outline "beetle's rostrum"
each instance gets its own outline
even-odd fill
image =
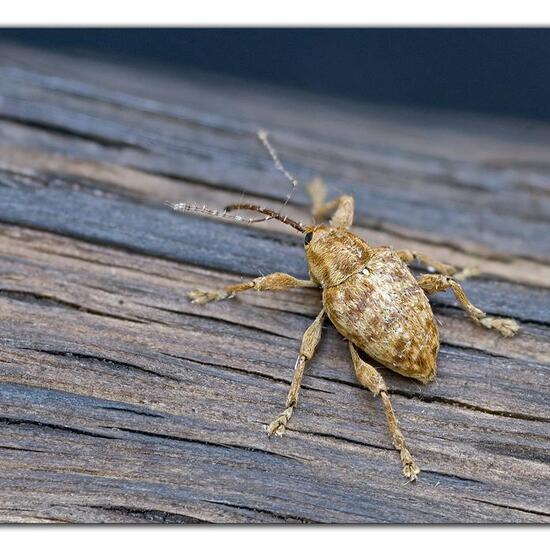
[[[373,247],[352,232],[354,198],[345,194],[326,203],[326,188],[318,178],[308,187],[313,204],[312,213],[316,223],[306,226],[270,209],[247,203],[232,204],[221,213],[205,208],[192,208],[182,203],[172,206],[179,210],[192,210],[225,218],[230,210],[253,210],[266,216],[261,219],[237,219],[249,223],[275,218],[304,234],[304,248],[309,270],[309,280],[301,280],[285,273],[274,273],[216,291],[193,290],[187,294],[194,303],[202,304],[231,297],[246,290],[282,290],[301,287],[312,287],[321,289],[323,307],[313,322],[304,333],[284,411],[266,427],[268,434],[283,435],[297,404],[299,391],[306,365],[320,340],[323,321],[326,315],[340,334],[347,340],[351,357],[359,382],[382,400],[394,446],[400,452],[404,476],[414,481],[420,471],[408,449],[396,418],[384,379],[369,362],[367,357],[402,375],[428,384],[436,376],[439,345],[439,332],[427,295],[451,288],[460,306],[475,323],[509,337],[517,332],[519,325],[512,319],[492,317],[476,307],[469,301],[458,281],[477,272],[473,268],[462,271],[415,251],[394,249],[384,246]],[[267,148],[277,167],[291,182],[292,188],[283,206],[287,204],[296,185],[296,179],[285,170],[268,140],[265,131],[258,135]],[[415,260],[433,272],[416,278],[407,266]],[[319,222],[332,213],[328,225]]]

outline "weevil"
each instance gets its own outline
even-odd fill
[[[460,306],[475,323],[511,338],[520,328],[516,320],[490,316],[472,304],[464,293],[459,281],[476,272],[473,268],[459,272],[454,266],[448,265],[419,252],[408,250],[395,250],[387,246],[372,246],[351,231],[354,213],[354,198],[346,194],[326,202],[326,186],[317,178],[308,187],[312,202],[313,224],[307,225],[293,220],[282,213],[298,182],[283,166],[264,131],[259,131],[258,136],[268,151],[277,168],[290,181],[291,189],[279,211],[248,203],[233,204],[220,211],[185,203],[170,204],[175,210],[196,212],[248,223],[254,223],[273,219],[288,225],[304,235],[304,246],[310,279],[302,280],[285,273],[274,273],[218,290],[193,290],[187,294],[192,302],[200,304],[234,297],[237,293],[248,291],[284,290],[303,287],[320,289],[322,293],[322,308],[303,336],[284,410],[266,428],[269,435],[283,435],[297,405],[299,392],[307,363],[313,356],[320,339],[323,321],[327,316],[336,329],[347,341],[352,363],[360,384],[381,398],[393,444],[400,454],[404,476],[414,481],[420,470],[408,449],[394,411],[386,383],[381,375],[365,356],[404,376],[428,384],[437,374],[437,357],[440,345],[437,325],[427,296],[451,288]],[[408,267],[416,260],[430,272],[416,278]],[[263,218],[246,218],[228,213],[238,210],[258,211]],[[328,224],[321,222],[331,214]]]

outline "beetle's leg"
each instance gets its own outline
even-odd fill
[[[413,458],[408,450],[392,406],[390,398],[387,392],[387,387],[382,377],[373,366],[362,360],[358,354],[353,344],[349,342],[350,353],[357,377],[362,386],[370,390],[375,396],[380,395],[383,402],[385,412],[390,432],[394,446],[400,453],[401,460],[403,464],[403,474],[411,480],[414,481],[420,471]]]
[[[276,434],[280,436],[285,432],[286,426],[292,415],[297,404],[299,391],[304,374],[307,361],[312,357],[319,342],[321,337],[322,326],[325,314],[324,308],[322,309],[313,322],[306,330],[303,336],[298,358],[296,363],[292,383],[287,398],[285,410],[272,422],[267,427],[268,435]]]
[[[508,318],[501,318],[489,316],[484,312],[473,305],[466,296],[460,284],[450,277],[443,275],[423,275],[418,279],[418,283],[423,290],[428,294],[443,291],[451,287],[461,308],[465,310],[473,321],[487,328],[496,330],[505,336],[510,337],[514,335],[519,329],[519,325],[515,320]]]
[[[404,249],[396,251],[398,255],[404,263],[409,264],[416,260],[426,267],[434,270],[439,273],[449,276],[453,275],[457,272],[457,268],[451,265],[440,262],[420,252],[413,251],[408,249]]]
[[[406,249],[396,251],[399,256],[404,263],[409,264],[416,260],[421,264],[426,267],[444,275],[451,276],[458,280],[463,280],[469,277],[479,275],[479,268],[475,267],[468,267],[460,271],[454,266],[443,263],[423,253],[407,249]]]
[[[307,190],[310,196],[311,202],[311,211],[313,216],[315,216],[315,212],[322,208],[325,203],[325,199],[327,194],[327,188],[325,184],[321,179],[317,177],[307,184]]]
[[[315,219],[319,221],[328,215],[331,211],[336,210],[331,218],[331,225],[336,228],[349,229],[353,223],[354,207],[354,198],[348,195],[342,195],[328,202],[325,202],[326,192],[326,186],[319,178],[315,178],[308,186],[308,190],[312,200],[312,214]]]
[[[190,291],[187,295],[192,302],[202,304],[212,301],[220,300],[233,297],[237,293],[252,289],[259,291],[270,290],[282,290],[300,287],[318,288],[317,284],[310,280],[301,280],[287,274],[277,272],[265,276],[259,277],[247,282],[227,286],[221,290],[217,291],[197,290]]]

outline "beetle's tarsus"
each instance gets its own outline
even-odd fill
[[[463,269],[454,274],[453,277],[455,280],[462,281],[472,277],[478,276],[481,272],[478,266],[471,266]]]
[[[480,324],[485,327],[489,329],[497,330],[500,334],[506,337],[511,337],[515,335],[518,331],[520,327],[518,323],[513,319],[507,318],[500,318],[488,316],[479,320]]]
[[[224,291],[204,291],[195,289],[187,293],[187,296],[192,303],[203,304],[213,301],[217,301],[228,298],[232,297],[231,294]]]
[[[293,412],[294,407],[293,406],[286,409],[272,422],[265,428],[269,436],[276,435],[281,436],[285,433],[287,424],[291,417]]]
[[[408,464],[404,465],[403,470],[403,475],[409,479],[411,481],[416,481],[417,479],[418,474],[420,473],[420,469],[415,465],[417,464],[411,463],[413,464]]]
[[[407,449],[402,449],[400,454],[403,465],[403,475],[412,481],[416,481],[417,477],[421,470],[416,464],[414,460],[410,454]]]

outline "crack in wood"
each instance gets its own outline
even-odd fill
[[[256,513],[267,514],[275,519],[287,522],[304,523],[302,524],[316,523],[313,521],[302,517],[285,514],[280,514],[263,508],[255,507],[251,507],[226,501],[215,500],[209,499],[204,501],[206,502],[238,510],[244,510]]]
[[[523,420],[539,422],[550,423],[550,418],[543,417],[510,411],[501,411],[482,407],[468,403],[463,402],[458,400],[435,395],[430,395],[394,388],[390,388],[387,392],[391,395],[398,395],[410,399],[415,399],[427,403],[438,403],[452,406],[466,410],[469,410],[491,415]],[[363,390],[362,386],[355,382],[318,374],[312,373],[311,376],[324,380]]]
[[[476,347],[463,344],[453,343],[446,341],[442,341],[441,344],[442,344],[441,348],[444,353],[448,352],[454,349],[464,351],[470,353],[474,353],[478,355],[491,357],[497,359],[504,359],[511,360],[510,356],[502,354],[497,353],[486,349],[480,349]],[[536,361],[525,358],[523,361],[528,365],[530,364],[534,366],[541,366],[545,365]]]
[[[228,371],[241,373],[247,376],[251,375],[272,381],[281,383],[287,386],[291,383],[291,379],[281,378],[261,372],[240,368],[230,364],[212,363],[189,357],[161,352],[161,354],[178,359],[199,365],[211,367]],[[302,383],[301,388],[311,391],[321,393],[332,395],[332,392],[313,387],[307,384],[307,383]]]
[[[466,497],[466,499],[472,501],[481,503],[486,504],[497,507],[511,510],[515,510],[530,514],[541,516],[550,517],[550,512],[544,512],[521,507],[494,502],[482,499],[479,499],[471,497]]]
[[[129,408],[122,406],[98,406],[97,409],[112,411],[117,411],[129,413],[134,414],[141,416],[155,418],[167,418],[167,416],[163,414],[159,414],[146,411]]]
[[[79,435],[103,439],[118,440],[121,438],[110,435],[71,427],[58,424],[25,419],[2,416],[0,419],[0,424],[7,426],[13,425],[14,426],[29,426],[36,427],[41,429],[59,431]]]
[[[299,458],[284,454],[255,447],[232,444],[226,444],[174,435],[156,432],[119,427],[111,427],[117,431],[129,433],[144,436],[148,438],[165,440],[175,442],[182,442],[213,447],[216,448],[251,452],[279,459],[285,459],[299,462],[303,462]]]
[[[85,354],[80,352],[66,351],[60,351],[48,349],[44,349],[33,347],[18,347],[18,349],[33,351],[50,355],[64,357],[69,360],[73,358],[77,360],[88,361],[93,360],[105,365],[105,364],[116,367],[122,367],[128,369],[135,370],[161,378],[177,382],[182,382],[179,378],[149,369],[144,367],[129,363],[89,354]]]
[[[75,130],[66,126],[59,125],[49,122],[35,120],[25,117],[22,113],[21,115],[1,113],[0,119],[11,123],[18,124],[31,128],[34,128],[62,136],[80,139],[92,142],[103,147],[113,148],[119,150],[130,148],[140,152],[148,152],[146,148],[140,145],[108,138],[92,133]]]
[[[0,449],[13,450],[23,452],[39,453],[43,453],[48,452],[42,450],[34,449],[4,445],[0,445]]]
[[[379,445],[368,442],[350,438],[335,434],[312,431],[308,431],[298,428],[290,427],[286,429],[290,432],[294,432],[302,434],[310,435],[326,439],[330,439],[336,441],[340,441],[356,445],[363,447],[367,447],[375,449],[387,451],[394,452],[394,447]]]
[[[87,507],[93,510],[102,510],[119,514],[127,517],[124,519],[141,520],[150,523],[173,524],[194,524],[211,523],[211,522],[191,516],[172,512],[167,512],[163,510],[142,508],[122,506],[88,505]]]
[[[423,394],[397,389],[392,389],[389,393],[398,395],[412,399],[416,399],[428,403],[441,403],[469,410],[491,415],[529,421],[550,423],[550,418],[536,416],[517,412],[491,409],[453,399],[440,396]]]
[[[479,480],[471,478],[448,473],[430,469],[423,468],[422,471],[425,474],[430,474],[437,479],[439,477],[452,481],[455,481],[469,485],[483,485],[483,482]]]
[[[297,341],[302,340],[297,338],[276,332],[257,325],[252,326],[238,322],[233,321],[226,318],[220,318],[215,318],[216,323],[253,330],[253,331],[288,340]],[[208,316],[208,312],[206,309],[204,315],[189,311],[176,310],[151,304],[145,304],[141,302],[135,302],[149,308],[176,314],[183,317],[188,317],[200,319],[204,321],[208,320],[212,320],[212,315]]]
[[[36,292],[21,290],[13,290],[4,288],[0,288],[0,297],[4,296],[10,299],[26,303],[28,303],[33,300],[43,305],[54,307],[58,307],[98,316],[105,317],[132,323],[145,324],[145,322],[136,318],[132,318],[116,315],[108,312],[92,309],[77,303],[62,299],[58,297],[40,294]]]

